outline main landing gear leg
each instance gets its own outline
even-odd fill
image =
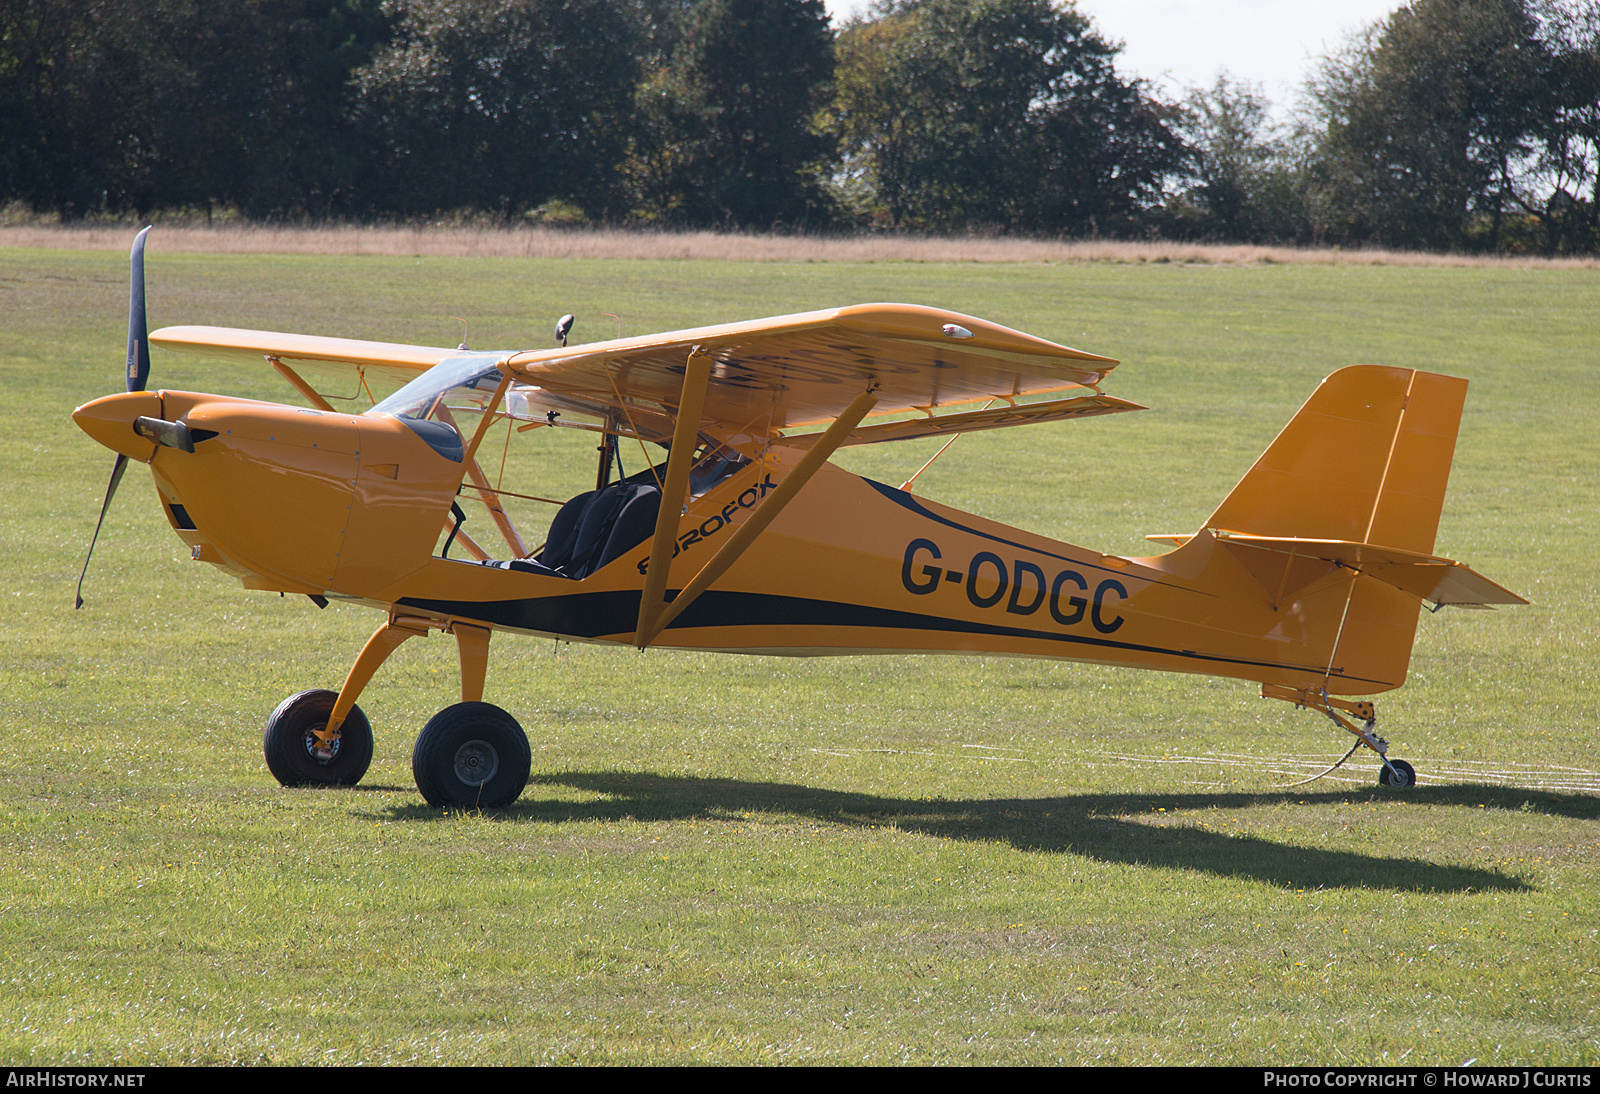
[[[491,809],[511,805],[523,790],[531,767],[531,751],[524,731],[512,715],[497,706],[481,701],[485,686],[490,629],[455,622],[448,627],[456,636],[460,661],[462,702],[442,710],[429,721],[419,736],[413,752],[413,775],[419,790],[431,806]]]
[[[329,718],[328,733],[337,734],[345,717],[355,706],[355,702],[375,673],[401,643],[412,637],[427,637],[427,627],[420,621],[404,620],[392,617],[375,631],[363,648],[340,690],[337,701]]]
[[[446,708],[429,721],[418,738],[413,754],[413,774],[424,798],[436,807],[499,808],[513,803],[524,788],[531,765],[531,751],[524,730],[508,712],[483,701],[491,629],[459,622],[392,616],[369,637],[338,694],[325,690],[302,692],[284,701],[269,719],[263,739],[268,768],[286,787],[311,783],[353,785],[364,774],[373,753],[370,727],[356,700],[378,669],[404,641],[441,628],[454,635],[458,646],[462,702]]]
[[[477,702],[482,700],[485,684],[489,643],[491,633],[489,629],[457,623],[451,627],[457,640],[460,668],[462,702]]]
[[[1403,789],[1416,785],[1416,775],[1413,766],[1402,760],[1392,760],[1387,756],[1388,742],[1375,734],[1376,718],[1375,705],[1371,702],[1346,700],[1329,696],[1326,692],[1262,684],[1261,697],[1278,699],[1293,703],[1297,706],[1321,711],[1338,725],[1357,737],[1357,741],[1340,760],[1322,772],[1292,785],[1299,785],[1319,779],[1337,769],[1363,744],[1377,754],[1381,762],[1378,781],[1382,785]],[[1342,715],[1341,710],[1362,720],[1359,726]]]

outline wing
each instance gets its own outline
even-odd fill
[[[1010,403],[1020,396],[1095,386],[1117,362],[954,312],[904,304],[870,304],[511,356],[508,366],[523,382],[575,398],[646,415],[673,415],[680,401],[687,356],[696,347],[714,357],[701,420],[701,431],[726,439],[752,434],[767,436],[785,428],[833,420],[869,387],[878,395],[875,416],[999,399]]]
[[[353,399],[365,392],[364,404],[379,398],[447,358],[458,354],[459,350],[359,340],[207,326],[173,326],[151,333],[149,342],[162,348],[188,353],[260,363],[264,358],[275,363],[305,393],[304,376],[317,380],[317,394],[330,400]]]
[[[833,420],[869,386],[877,396],[874,418],[917,409],[930,417],[936,409],[994,399],[1008,404],[993,410],[863,430],[856,443],[1070,418],[1139,407],[1103,396],[1027,408],[1014,406],[1017,397],[1095,387],[1118,362],[954,312],[912,305],[870,304],[549,350],[509,353],[507,367],[523,382],[525,395],[542,406],[603,415],[611,408],[624,412],[640,435],[660,440],[671,435],[689,352],[697,346],[714,357],[700,430],[724,440],[769,438],[786,428]],[[217,327],[179,326],[153,332],[150,342],[169,350],[250,361],[268,360],[313,401],[379,397],[460,352],[453,349]]]

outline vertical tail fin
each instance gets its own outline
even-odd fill
[[[1379,366],[1352,366],[1333,373],[1320,386],[1208,520],[1207,528],[1264,536],[1336,540],[1384,546],[1424,554],[1432,553],[1468,382],[1454,377]]]
[[[1423,556],[1432,555],[1467,385],[1466,380],[1399,368],[1356,366],[1339,370],[1326,379],[1213,514],[1206,525],[1247,569],[1285,589],[1297,549],[1314,556],[1318,553],[1284,541],[1324,541],[1388,548]],[[1406,675],[1420,607],[1418,595],[1362,573],[1337,573],[1348,586],[1343,609],[1320,644],[1331,650],[1325,684],[1331,692],[1370,692],[1373,688],[1341,686],[1341,677],[1399,686]],[[1228,540],[1228,533],[1254,539],[1253,545]],[[1319,557],[1331,559],[1340,555],[1323,547]],[[1358,569],[1340,560],[1343,570]]]

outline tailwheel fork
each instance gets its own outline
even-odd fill
[[[1297,706],[1320,711],[1342,728],[1358,738],[1343,757],[1322,772],[1292,784],[1297,786],[1320,779],[1340,767],[1363,745],[1378,755],[1381,763],[1378,782],[1382,785],[1398,788],[1408,788],[1416,784],[1416,774],[1412,765],[1403,760],[1392,760],[1387,756],[1389,742],[1376,734],[1376,709],[1372,702],[1341,699],[1328,695],[1326,691],[1314,691],[1264,683],[1261,688],[1262,697],[1287,701]],[[1346,713],[1362,721],[1359,725],[1347,718]]]

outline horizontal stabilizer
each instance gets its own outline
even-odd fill
[[[1438,605],[1479,606],[1524,604],[1528,602],[1461,563],[1441,557],[1351,541],[1269,537],[1218,531],[1212,534],[1259,579],[1272,577],[1262,572],[1268,556],[1276,556],[1276,565],[1269,566],[1279,574],[1296,559],[1314,559],[1363,574]]]

